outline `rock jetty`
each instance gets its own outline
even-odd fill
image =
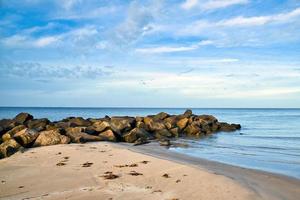
[[[236,131],[242,127],[238,124],[231,124],[223,122],[219,122],[213,115],[194,115],[191,110],[186,110],[183,114],[177,115],[173,115],[163,112],[153,115],[143,117],[117,116],[111,117],[107,116],[98,119],[92,118],[85,119],[81,117],[69,117],[60,121],[56,121],[52,122],[46,118],[36,119],[28,113],[21,113],[12,119],[4,119],[0,120],[0,158],[4,158],[12,155],[18,151],[23,149],[50,145],[74,143],[81,143],[97,141],[125,142],[137,145],[148,143],[151,141],[159,141],[161,145],[170,145],[169,139],[172,138],[192,136],[200,137],[222,131],[227,132]]]

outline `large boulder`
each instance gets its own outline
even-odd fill
[[[31,120],[27,122],[27,127],[31,129],[35,129],[37,131],[41,131],[45,130],[47,126],[50,122],[47,118],[43,118],[41,119],[37,119]]]
[[[28,121],[33,119],[33,116],[28,113],[21,112],[23,113],[19,113],[16,117],[15,115],[14,121],[18,123],[19,124],[23,124]]]
[[[112,117],[110,121],[110,124],[113,129],[117,130],[117,132],[124,132],[128,131],[132,129],[132,126],[135,122],[135,118],[133,117]]]
[[[95,131],[96,130],[98,132],[102,132],[108,129],[110,129],[110,125],[109,122],[105,121],[97,121],[92,124],[92,125]]]
[[[85,118],[79,117],[69,117],[71,118],[66,118],[68,119],[64,120],[70,123],[70,127],[86,127],[92,125],[92,123],[88,120],[83,119]]]
[[[64,135],[61,135],[59,131],[60,130],[50,130],[48,131],[44,131],[40,132],[39,136],[38,136],[33,145],[34,147],[45,146],[52,145],[63,144],[67,144],[70,142],[70,138]]]
[[[7,132],[3,135],[2,134],[2,139],[3,141],[7,141],[13,138],[14,135],[18,132],[26,128],[24,125],[19,125],[15,127]]]
[[[153,117],[154,122],[155,121],[159,120],[163,120],[168,117],[169,117],[169,114],[168,114],[164,112],[161,112],[159,113],[154,116]]]
[[[162,129],[155,131],[155,137],[159,139],[161,138],[172,137],[173,136],[171,132],[169,130],[165,129]]]
[[[20,148],[21,147],[20,144],[19,144],[13,139],[9,139],[11,140],[8,140],[4,142],[0,145],[0,159],[3,158],[8,157],[17,152]]]
[[[220,122],[219,125],[219,131],[228,132],[239,130],[241,128],[240,124],[229,124],[224,122]]]
[[[169,130],[173,137],[179,137],[180,133],[180,132],[178,127],[173,127],[175,128],[172,128]]]
[[[176,125],[177,120],[176,116],[170,116],[172,117],[165,118],[164,121],[165,126],[169,129],[171,129],[175,127]]]
[[[187,126],[183,131],[183,133],[189,136],[200,136],[201,134],[201,129],[196,123],[192,123],[188,125]]]
[[[127,133],[122,136],[124,141],[127,142],[131,143],[135,142],[138,138],[151,138],[151,136],[147,131],[142,128],[135,128],[133,129]]]
[[[187,109],[184,113],[183,115],[187,118],[191,117],[192,115],[192,110],[191,109]]]
[[[31,129],[26,128],[20,131],[15,134],[14,133],[14,138],[18,143],[24,147],[28,147],[27,148],[31,147],[39,135],[39,132],[35,131],[37,130]]]
[[[147,131],[154,132],[159,130],[166,129],[166,127],[163,121],[159,120],[161,121],[154,121],[153,118],[148,116],[149,117],[145,117],[144,120],[144,122],[146,127],[145,128]]]
[[[116,142],[117,140],[117,139],[113,131],[109,129],[105,131],[99,134],[99,136],[103,139],[101,140],[110,141]]]
[[[195,118],[202,120],[203,120],[209,123],[215,123],[219,121],[213,116],[211,115],[200,115]]]
[[[186,127],[189,120],[188,118],[183,118],[179,120],[179,122],[178,120],[176,124],[180,130],[182,130]]]
[[[0,132],[0,136],[1,136],[8,131],[18,125],[19,125],[18,123],[13,120],[9,119],[1,119],[0,121],[0,125],[1,129]]]
[[[105,139],[105,138],[98,136],[90,135],[84,132],[85,130],[85,128],[83,127],[70,127],[66,129],[65,130],[65,135],[69,137],[73,143],[82,143],[87,142],[100,141],[104,141]]]

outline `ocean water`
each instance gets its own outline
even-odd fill
[[[207,159],[248,168],[257,169],[282,174],[300,179],[300,109],[212,109],[214,108],[206,109],[195,108],[192,113],[199,114],[211,114],[217,117],[221,121],[232,123],[241,123],[242,129],[238,131],[230,133],[219,133],[200,139],[190,138],[178,139],[188,144],[189,148],[171,148],[168,150],[188,155]],[[5,118],[12,118],[20,112],[29,112],[36,118],[47,118],[51,120],[59,120],[71,116],[81,116],[85,118],[93,117],[94,118],[104,117],[105,115],[114,116],[142,116],[151,114],[155,114],[162,111],[172,114],[179,114],[184,112],[185,108],[20,108],[22,107],[14,108],[0,107],[0,119]]]

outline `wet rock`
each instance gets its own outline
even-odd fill
[[[33,116],[28,113],[19,113],[14,119],[14,121],[18,123],[19,124],[23,124],[28,121],[33,119]]]
[[[173,137],[179,137],[180,132],[178,127],[175,127],[169,130]]]
[[[166,139],[162,139],[164,140],[159,140],[160,147],[161,146],[170,146],[171,144],[170,140]]]
[[[39,134],[36,130],[32,129],[29,129],[27,128],[20,131],[15,134],[14,135],[14,139],[21,145],[28,148],[32,146],[34,142],[37,138],[39,135]]]
[[[149,138],[150,136],[150,134],[145,130],[141,128],[135,128],[133,129],[129,132],[123,135],[123,138],[125,142],[133,143],[134,142],[139,138]]]
[[[2,134],[2,139],[3,141],[7,141],[13,138],[13,137],[17,132],[22,131],[20,130],[27,128],[23,125],[19,125],[15,127],[7,132],[3,135]]]
[[[213,116],[211,115],[200,115],[196,117],[198,118],[196,119],[200,119],[205,121],[209,123],[215,123],[219,121]]]
[[[242,127],[238,124],[230,124],[222,122],[219,124],[219,131],[228,132],[236,131],[237,130],[241,128]]]
[[[0,145],[0,159],[3,158],[8,157],[12,155],[17,152],[20,148],[21,147],[20,144],[19,144],[13,139],[9,139],[11,140],[8,140],[4,142]]]
[[[40,132],[39,136],[38,136],[33,145],[34,147],[45,146],[52,145],[63,144],[67,144],[70,142],[70,138],[64,135],[61,135],[58,130],[52,130],[48,131],[44,131]]]
[[[138,138],[134,143],[134,146],[145,144],[150,143],[150,141],[146,138],[140,137],[142,138]]]
[[[166,129],[163,129],[155,131],[155,137],[158,138],[172,137],[172,133]]]
[[[183,133],[189,136],[197,136],[201,135],[201,130],[199,126],[195,123],[193,123],[189,125],[183,130]]]

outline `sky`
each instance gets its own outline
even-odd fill
[[[300,0],[139,0],[0,0],[0,106],[68,106],[91,107],[191,107],[248,108],[272,107],[277,108],[300,107]]]

